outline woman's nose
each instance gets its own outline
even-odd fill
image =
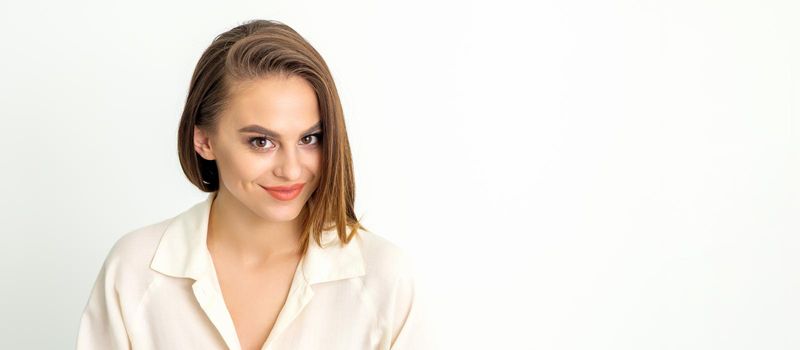
[[[281,149],[275,169],[275,176],[281,177],[291,181],[300,177],[302,171],[299,157],[300,155],[298,150],[294,147],[285,147]]]

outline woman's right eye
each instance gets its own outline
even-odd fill
[[[267,143],[271,143],[273,142],[264,137],[253,137],[248,140],[248,142],[252,148],[258,151],[262,151],[270,149],[271,147],[267,148],[263,147],[269,144]]]

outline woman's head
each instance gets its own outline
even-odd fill
[[[270,221],[288,221],[300,217],[303,221],[303,250],[311,237],[318,241],[320,232],[335,225],[343,242],[349,242],[351,237],[344,228],[362,229],[354,213],[354,181],[351,157],[341,104],[330,71],[319,53],[293,29],[277,21],[253,20],[218,35],[201,57],[194,71],[178,132],[179,157],[184,173],[193,184],[205,192],[226,191],[255,213]],[[280,200],[263,187],[296,185],[305,184],[296,198]]]

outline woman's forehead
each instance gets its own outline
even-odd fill
[[[320,120],[316,95],[311,85],[301,78],[297,77],[289,78],[268,78],[246,83],[235,91],[229,105],[230,123],[241,126],[255,124],[280,132],[300,132],[312,126]]]

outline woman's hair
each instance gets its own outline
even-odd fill
[[[220,184],[216,161],[203,159],[195,150],[193,142],[195,126],[211,133],[215,131],[220,117],[239,84],[269,77],[282,76],[298,76],[305,79],[313,88],[317,98],[322,130],[322,169],[318,187],[303,208],[302,252],[306,251],[311,236],[319,245],[321,232],[335,227],[339,238],[344,244],[348,244],[359,228],[368,231],[361,225],[354,212],[355,187],[351,154],[340,100],[331,74],[321,55],[301,36],[289,26],[278,21],[264,20],[250,20],[217,36],[201,56],[194,70],[178,131],[178,150],[181,166],[188,179],[203,192],[218,191]],[[346,233],[347,226],[352,229],[350,234]]]

